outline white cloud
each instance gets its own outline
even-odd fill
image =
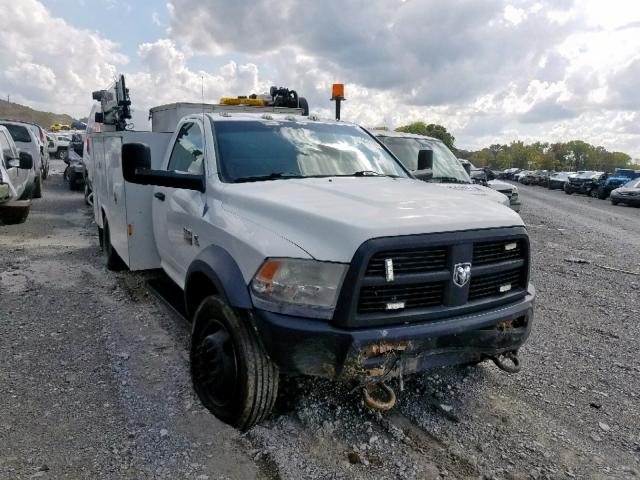
[[[396,126],[418,120],[444,124],[457,138],[458,146],[474,148],[518,138],[525,140],[566,140],[579,138],[640,157],[640,132],[637,126],[640,104],[635,85],[640,72],[640,4],[618,0],[523,0],[516,2],[501,0],[430,0],[357,2],[272,0],[172,0],[166,4],[168,23],[166,37],[138,45],[138,63],[125,72],[139,123],[144,123],[148,107],[172,101],[201,101],[202,86],[208,103],[222,96],[266,92],[271,84],[292,87],[309,99],[312,111],[329,116],[333,107],[328,100],[331,82],[346,82],[347,101],[343,107],[343,118],[371,126]],[[54,17],[36,0],[0,1],[0,90],[36,107],[84,115],[92,90],[105,87],[127,62],[118,45],[96,32],[76,28],[64,20]],[[161,17],[155,10],[147,21],[162,25]],[[102,0],[104,6],[123,0]],[[119,41],[128,41],[125,31]]]
[[[60,18],[56,18],[37,0],[22,0],[18,2],[7,0],[0,0],[0,79],[0,92],[11,95],[13,101],[27,104],[35,108],[83,116],[87,114],[91,100],[90,92],[107,83],[112,79],[119,67],[127,62],[127,57],[118,52],[115,44],[97,33],[75,28]]]

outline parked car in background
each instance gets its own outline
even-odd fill
[[[509,200],[509,205],[514,211],[519,212],[521,207],[521,203],[517,186],[498,180],[498,174],[487,167],[475,167],[470,161],[463,159],[459,159],[459,160],[471,175],[472,180],[476,183],[481,184],[498,192],[506,196]]]
[[[544,185],[548,176],[548,172],[543,170],[538,170],[536,171],[527,171],[518,177],[518,181],[525,185]]]
[[[498,192],[482,185],[477,185],[473,183],[471,178],[461,163],[441,140],[421,135],[387,131],[371,131],[375,136],[397,157],[404,166],[420,179],[427,182],[437,184],[449,190],[461,191],[502,204],[509,207],[509,199]],[[432,168],[428,175],[422,175],[418,168],[418,155],[421,150],[432,151]]]
[[[85,136],[85,139],[83,151],[83,162],[85,169],[84,188],[85,202],[89,205],[93,205],[93,175],[94,171],[92,139],[90,134],[102,132],[102,124],[95,121],[95,114],[101,111],[101,105],[98,103],[94,103],[89,113]]]
[[[31,185],[32,193],[32,198],[41,198],[42,194],[42,169],[43,161],[39,142],[34,131],[30,128],[28,123],[10,120],[0,120],[0,124],[6,127],[16,145],[21,151],[29,153],[32,157],[34,174],[33,181]]]
[[[601,178],[597,190],[597,197],[601,199],[606,199],[613,190],[623,186],[633,179],[640,178],[640,170],[617,168],[612,172],[614,173]]]
[[[60,159],[64,159],[67,153],[71,139],[71,136],[68,134],[55,133],[57,134],[53,134],[56,140],[56,147],[55,156]]]
[[[28,215],[31,204],[32,183],[34,175],[33,168],[33,160],[30,154],[26,152],[20,152],[6,127],[0,125],[0,225],[18,224],[24,222]]]
[[[623,186],[613,190],[610,194],[610,200],[612,205],[625,204],[636,207],[640,206],[640,177],[639,177],[628,182]]]
[[[570,172],[556,172],[551,174],[547,177],[546,184],[547,188],[551,190],[558,189],[564,189],[564,185],[568,180]]]
[[[568,195],[575,193],[583,194],[591,196],[594,189],[597,189],[599,180],[604,174],[604,172],[588,171],[583,171],[574,175],[570,175],[568,180],[564,185],[564,190]]]
[[[82,189],[85,183],[86,174],[83,159],[84,139],[84,135],[78,133],[74,133],[69,145],[70,147],[64,161],[67,165],[63,176],[64,180],[68,182],[70,190],[78,190]]]
[[[516,168],[509,168],[507,169],[506,169],[498,175],[498,179],[503,180],[514,180],[516,175],[523,170]]]
[[[36,124],[30,124],[24,123],[32,130],[35,135],[39,145],[40,154],[41,158],[41,171],[43,180],[47,178],[49,170],[49,162],[50,158],[46,136],[46,133],[43,128]]]

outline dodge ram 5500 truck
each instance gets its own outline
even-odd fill
[[[492,359],[506,371],[518,370],[517,352],[529,335],[533,319],[534,289],[530,283],[530,245],[521,217],[507,207],[469,194],[416,180],[375,137],[357,125],[302,116],[299,109],[215,105],[181,118],[172,133],[121,131],[91,134],[94,162],[94,210],[108,266],[115,267],[123,261],[130,269],[161,268],[183,292],[186,314],[193,324],[190,354],[193,385],[204,405],[219,418],[243,430],[269,415],[277,395],[279,374],[317,376],[358,383],[371,404],[390,403],[395,394],[383,381],[437,367]]]

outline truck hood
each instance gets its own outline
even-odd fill
[[[523,226],[522,218],[510,209],[473,190],[447,188],[440,184],[432,184],[412,179],[395,179],[387,177],[335,177],[282,180],[225,185],[223,197],[223,208],[276,233],[297,245],[316,259],[349,263],[358,246],[371,238],[516,226]]]
[[[509,206],[509,199],[503,194],[491,188],[475,184],[462,184],[440,183],[435,184],[438,187],[459,192],[463,192],[489,200],[494,201],[506,206]]]

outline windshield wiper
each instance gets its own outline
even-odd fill
[[[261,175],[241,177],[234,179],[234,183],[252,182],[274,180],[279,179],[302,178],[306,178],[300,174],[289,172],[273,172],[266,175]]]
[[[442,176],[440,177],[433,177],[428,181],[437,181],[440,183],[449,183],[464,184],[468,184],[472,183],[459,179],[455,177],[450,177]]]
[[[358,177],[373,176],[377,177],[379,176],[395,178],[399,178],[399,176],[397,175],[385,174],[377,171],[369,170],[363,170],[361,171],[357,171],[350,174],[337,174],[332,176],[341,177]]]

